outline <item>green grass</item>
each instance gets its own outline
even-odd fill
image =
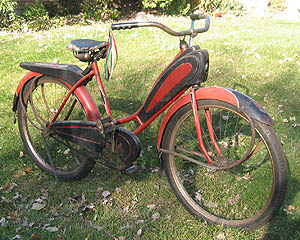
[[[222,239],[222,233],[229,239],[299,239],[300,209],[300,125],[300,83],[300,31],[299,26],[300,22],[268,18],[262,19],[244,17],[229,19],[213,20],[209,32],[199,35],[194,42],[210,52],[210,72],[208,81],[205,85],[215,85],[238,89],[258,101],[274,119],[276,132],[283,143],[290,167],[289,186],[284,204],[274,219],[264,227],[254,232],[245,232],[239,229],[208,225],[194,218],[182,207],[173,194],[165,178],[155,171],[150,170],[158,167],[156,147],[156,140],[160,119],[155,120],[140,136],[143,151],[137,162],[139,166],[144,166],[144,171],[137,174],[136,179],[97,166],[86,178],[78,182],[63,182],[57,184],[54,178],[44,173],[32,163],[22,144],[17,125],[13,125],[13,114],[11,110],[14,92],[26,71],[19,67],[19,62],[28,61],[54,62],[84,65],[78,61],[64,48],[71,39],[86,38],[106,40],[108,25],[98,24],[91,26],[71,26],[43,32],[0,36],[0,161],[0,186],[13,186],[8,184],[16,184],[10,191],[0,190],[0,219],[6,219],[0,226],[0,239],[12,239],[18,235],[25,239],[34,239],[38,236],[42,239],[115,239],[135,239],[140,229],[140,239],[218,239]],[[105,85],[115,118],[123,117],[135,111],[143,102],[158,75],[177,53],[179,40],[156,29],[135,29],[137,30],[115,32],[119,53],[119,61],[112,80]],[[186,29],[190,21],[183,19],[164,18],[159,20],[171,27],[180,30]],[[47,205],[40,211],[31,210],[33,204],[39,197]],[[107,202],[101,197],[102,191],[109,191],[111,195]],[[49,232],[48,226],[58,228],[58,232]],[[151,220],[154,213],[160,213],[159,219]],[[289,215],[283,208],[291,204]],[[150,211],[147,205],[155,204],[155,209]],[[98,94],[97,88],[91,87],[93,94]],[[20,157],[20,152],[24,152],[24,156]],[[128,124],[129,130],[134,126]],[[100,62],[101,70],[104,63]]]

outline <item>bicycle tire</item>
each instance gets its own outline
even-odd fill
[[[94,157],[95,153],[91,153],[87,150],[71,142],[65,140],[56,135],[47,133],[47,126],[62,102],[71,88],[59,80],[48,76],[38,78],[34,78],[27,83],[21,92],[18,104],[18,124],[21,137],[25,147],[33,161],[44,171],[63,179],[70,180],[79,180],[86,176],[95,165]],[[86,114],[80,102],[73,93],[57,120],[63,120],[68,115],[68,120],[86,120]],[[71,113],[66,110],[72,108],[73,104],[73,109]],[[50,155],[50,159],[47,152],[47,148]],[[54,170],[53,164],[55,167],[55,173]],[[53,165],[51,164],[52,159]]]
[[[248,159],[234,167],[226,170],[213,170],[187,160],[178,155],[167,153],[162,154],[163,167],[171,187],[178,199],[190,213],[209,223],[226,225],[243,228],[247,230],[254,230],[264,225],[276,214],[283,202],[287,187],[288,167],[283,148],[272,127],[253,119],[255,130],[255,143],[251,155]],[[250,125],[246,115],[233,105],[217,100],[198,100],[199,115],[204,143],[213,160],[218,159],[216,151],[211,142],[202,111],[208,108],[211,113],[215,138],[227,160],[231,161],[238,160],[244,153],[250,141]],[[178,110],[171,118],[165,130],[162,141],[162,148],[170,152],[179,152],[198,161],[204,162],[197,138],[191,104],[189,103]],[[195,152],[201,153],[195,157]]]

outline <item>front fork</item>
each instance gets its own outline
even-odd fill
[[[211,166],[215,166],[205,147],[203,141],[201,127],[196,97],[195,91],[195,87],[190,91],[190,95],[193,112],[197,136],[200,148],[208,162]],[[215,138],[214,133],[210,111],[209,109],[205,109],[205,115],[210,138],[215,149],[218,155],[222,158],[223,158],[223,156]]]

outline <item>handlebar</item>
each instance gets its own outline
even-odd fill
[[[120,23],[112,24],[111,27],[112,30],[122,30],[135,28],[144,27],[155,27],[159,28],[169,34],[173,36],[184,36],[189,35],[194,37],[196,33],[202,33],[208,31],[208,30],[210,26],[210,19],[208,15],[206,15],[192,14],[190,17],[192,21],[198,20],[205,19],[205,26],[202,28],[193,28],[188,30],[182,31],[177,32],[160,23],[156,22],[136,22]]]

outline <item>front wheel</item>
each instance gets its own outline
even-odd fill
[[[191,104],[187,104],[178,110],[169,121],[162,139],[163,165],[170,184],[180,202],[193,214],[210,223],[219,223],[225,225],[239,227],[249,230],[261,227],[275,215],[283,202],[287,186],[287,179],[288,171],[287,162],[280,142],[271,127],[263,123],[250,119],[236,107],[227,103],[216,100],[198,100],[199,115],[204,145],[214,165],[208,164],[199,146]],[[210,124],[215,141],[212,140],[207,123],[207,112],[210,116]]]

